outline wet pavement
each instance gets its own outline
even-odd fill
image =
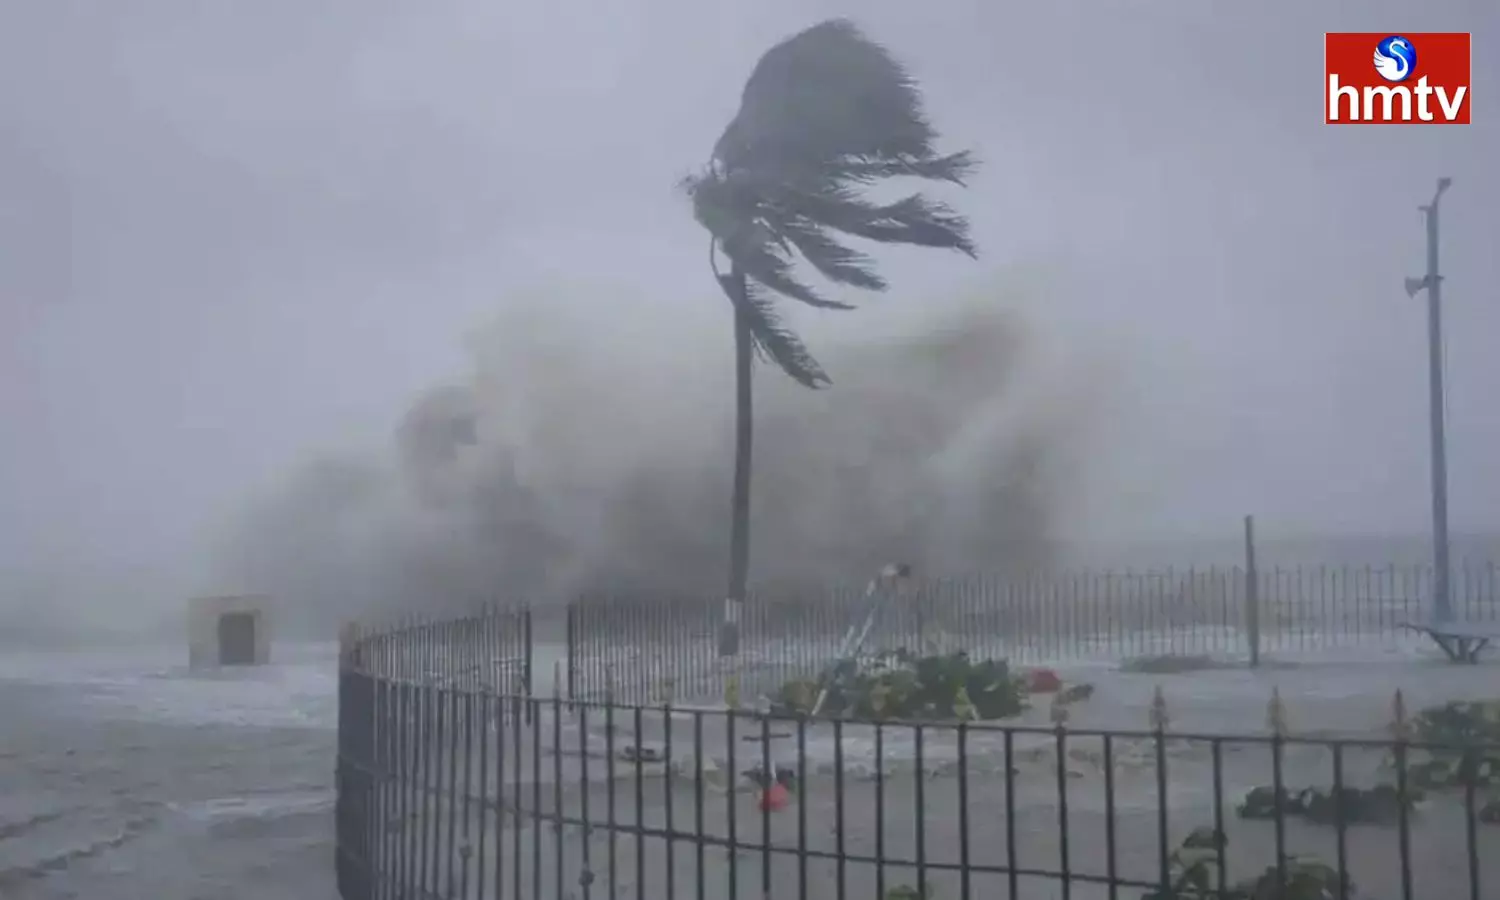
[[[1263,872],[1280,851],[1343,863],[1366,898],[1400,897],[1403,855],[1421,895],[1467,897],[1474,873],[1486,891],[1500,879],[1500,830],[1474,821],[1477,807],[1460,792],[1436,792],[1412,814],[1404,844],[1396,824],[1350,826],[1340,844],[1336,828],[1293,820],[1279,837],[1272,823],[1239,819],[1234,808],[1251,789],[1277,782],[1267,720],[1273,696],[1279,696],[1290,741],[1281,754],[1281,782],[1291,790],[1330,788],[1338,765],[1347,786],[1368,787],[1391,780],[1385,746],[1347,747],[1336,757],[1319,739],[1385,740],[1399,689],[1408,713],[1449,700],[1495,698],[1500,692],[1500,665],[1456,666],[1420,650],[1327,654],[1321,659],[1166,675],[1127,674],[1106,663],[1058,667],[1065,682],[1088,681],[1097,689],[1072,708],[1065,732],[1056,732],[1045,700],[1006,725],[1030,729],[1007,734],[984,726],[928,728],[919,740],[911,727],[778,723],[741,715],[731,735],[722,710],[648,709],[637,716],[542,702],[530,728],[507,724],[504,754],[494,742],[436,755],[428,779],[457,803],[428,802],[399,789],[381,799],[393,824],[381,849],[392,861],[412,858],[412,823],[439,823],[447,836],[430,865],[395,877],[454,897],[587,897],[620,896],[874,898],[896,885],[926,882],[942,897],[1135,898],[1158,878],[1163,856],[1195,828],[1219,825],[1230,837],[1226,858],[1232,881]],[[791,805],[772,814],[757,807],[758,792],[734,775],[763,761],[801,773]],[[1158,687],[1170,722],[1165,742],[1150,734],[1150,713]],[[633,745],[650,748],[649,761],[620,761],[620,752]],[[771,752],[752,738],[764,729],[776,735]],[[1478,849],[1478,873],[1467,868],[1470,842]],[[1071,893],[1052,873],[1072,871]]]

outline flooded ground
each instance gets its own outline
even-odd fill
[[[335,650],[326,646],[276,648],[281,660],[269,667],[202,674],[188,672],[181,648],[64,654],[6,652],[0,659],[0,896],[10,900],[322,900],[333,897],[332,782],[335,732]]]

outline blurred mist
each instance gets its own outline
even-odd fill
[[[554,603],[584,592],[695,591],[711,597],[722,591],[727,540],[724,509],[732,449],[724,402],[731,380],[702,347],[649,364],[621,366],[605,335],[573,322],[531,314],[501,321],[475,334],[473,371],[465,382],[428,391],[407,411],[385,457],[329,457],[307,464],[242,522],[222,557],[225,575],[271,588],[277,596],[317,598],[316,611],[459,607],[512,597]],[[1013,319],[988,310],[955,317],[916,336],[830,349],[825,361],[850,386],[811,395],[775,371],[763,370],[754,517],[758,583],[803,587],[864,577],[895,557],[927,570],[965,570],[1051,563],[1053,522],[1066,501],[1063,486],[1091,424],[1102,381],[1042,372]]]
[[[1474,553],[1500,524],[1500,481],[1491,473],[1500,415],[1486,393],[1496,380],[1500,125],[1500,8],[1488,0],[1258,4],[893,2],[498,6],[473,0],[202,3],[185,0],[21,0],[0,5],[0,623],[0,640],[153,629],[180,635],[183,604],[194,592],[272,592],[294,627],[323,629],[343,614],[522,595],[545,602],[603,582],[660,590],[722,591],[732,416],[729,313],[704,265],[704,240],[674,182],[704,160],[759,52],[826,15],[851,14],[913,67],[948,147],[973,147],[985,164],[972,190],[949,197],[974,219],[980,266],[904,252],[880,254],[893,289],[850,313],[791,312],[835,384],[815,395],[762,368],[758,388],[753,580],[859,579],[894,555],[933,571],[1132,559],[1168,563],[1232,551],[1241,515],[1254,512],[1266,537],[1298,538],[1281,553],[1348,556],[1421,553],[1428,512],[1424,309],[1400,288],[1424,264],[1420,213],[1439,174],[1455,178],[1443,210],[1452,519]],[[1324,30],[1473,31],[1473,126],[1458,128],[1328,128],[1321,123]]]

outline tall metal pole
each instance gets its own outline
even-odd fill
[[[1434,618],[1438,621],[1450,621],[1453,617],[1450,590],[1450,552],[1448,526],[1447,480],[1441,296],[1441,276],[1439,272],[1439,204],[1441,196],[1451,184],[1451,178],[1438,179],[1436,191],[1430,204],[1420,207],[1426,218],[1427,270],[1422,279],[1406,279],[1407,292],[1412,296],[1425,288],[1428,302],[1429,406],[1431,450],[1431,493],[1434,572]]]

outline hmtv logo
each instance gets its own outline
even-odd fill
[[[1469,33],[1326,33],[1325,38],[1325,111],[1327,124],[1470,124],[1471,42]]]

